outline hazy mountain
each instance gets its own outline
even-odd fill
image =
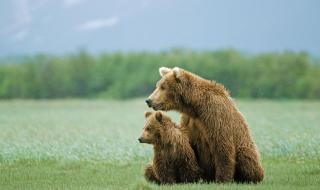
[[[239,1],[223,0],[217,1],[209,0],[115,0],[3,0],[0,3],[0,56],[20,54],[30,54],[38,52],[51,53],[63,53],[75,51],[80,48],[84,48],[92,52],[111,51],[119,50],[128,51],[150,50],[154,51],[176,47],[183,47],[197,49],[234,48],[249,52],[293,50],[294,51],[307,51],[313,54],[320,55],[320,1],[314,0],[268,0],[263,1],[251,0],[243,0]]]

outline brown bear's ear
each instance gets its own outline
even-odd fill
[[[160,67],[159,70],[160,76],[162,77],[171,71],[172,69],[165,67]]]
[[[182,78],[182,71],[179,67],[175,67],[171,70],[173,70],[174,76],[177,82],[181,82]]]
[[[160,112],[156,112],[155,117],[157,121],[161,123],[162,121],[162,113]]]
[[[145,118],[148,118],[152,113],[153,112],[146,111],[144,114]]]

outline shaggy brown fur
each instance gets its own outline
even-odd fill
[[[254,142],[251,137],[246,121],[236,107],[234,102],[223,85],[202,78],[196,75],[179,68],[170,69],[166,68],[160,68],[160,72],[162,79],[157,83],[157,87],[154,92],[150,95],[147,101],[148,105],[156,110],[176,110],[187,115],[197,122],[196,126],[203,135],[203,139],[208,144],[209,148],[207,152],[200,152],[201,156],[212,160],[210,166],[215,169],[213,170],[215,182],[229,182],[233,180],[240,182],[259,182],[263,180],[264,174],[259,158],[259,154]]]
[[[180,121],[180,128],[183,133],[189,137],[190,144],[192,147],[195,153],[197,160],[198,164],[202,171],[201,176],[202,179],[207,182],[211,182],[214,181],[215,173],[215,169],[213,164],[212,163],[213,158],[210,154],[208,155],[207,153],[210,147],[209,148],[208,140],[205,139],[206,135],[200,130],[199,129],[199,125],[201,125],[201,122],[197,120],[192,118],[185,114],[181,114]]]
[[[170,118],[164,115],[160,112],[146,112],[145,115],[146,119],[146,123],[141,136],[138,140],[142,143],[148,143],[153,145],[154,155],[152,163],[147,165],[145,169],[145,177],[148,181],[155,182],[161,184],[184,183],[191,182],[195,182],[199,180],[200,176],[198,164],[192,148],[190,147],[188,136],[184,135],[180,130],[178,126],[173,123]]]

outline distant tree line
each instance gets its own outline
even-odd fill
[[[320,99],[320,60],[311,59],[306,53],[285,52],[281,53],[266,53],[254,55],[245,55],[234,50],[204,51],[195,51],[176,49],[168,51],[155,53],[148,52],[128,53],[105,53],[98,55],[92,55],[84,51],[74,54],[61,56],[39,55],[17,59],[0,59],[0,99],[23,98],[30,98],[34,99],[51,98],[84,97],[93,98],[98,97],[124,99],[148,95],[155,87],[155,82],[159,79],[158,68],[162,66],[171,67],[178,66],[211,80],[215,80],[225,85],[230,91],[232,96],[246,98],[278,98]]]

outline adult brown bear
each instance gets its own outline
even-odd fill
[[[212,159],[210,164],[206,167],[213,168],[214,178],[215,182],[229,182],[233,180],[240,182],[252,182],[256,183],[262,181],[264,176],[264,172],[259,160],[259,153],[254,142],[251,137],[248,125],[224,86],[213,81],[209,81],[189,72],[177,67],[172,69],[163,67],[159,69],[162,78],[157,83],[155,91],[149,97],[146,101],[149,107],[151,107],[155,110],[175,110],[190,117],[193,120],[199,122],[196,126],[204,136],[202,137],[209,146],[208,152],[200,152],[201,156]]]

